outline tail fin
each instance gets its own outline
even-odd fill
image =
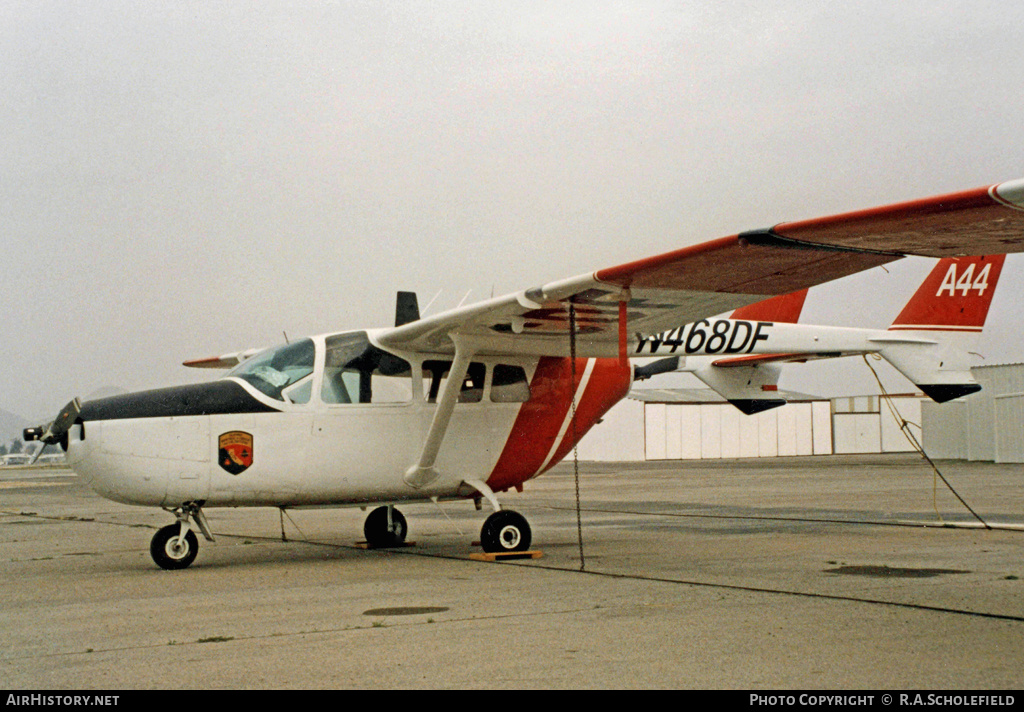
[[[996,255],[953,258],[944,258],[939,261],[892,324],[890,330],[937,331],[958,331],[980,333],[984,325],[1006,255]]]
[[[896,338],[881,350],[883,356],[928,396],[940,403],[979,391],[981,387],[970,373],[969,350],[982,331],[1006,255],[943,258],[938,262],[890,327],[890,332],[899,332],[920,343],[902,343]]]
[[[787,323],[797,323],[799,319],[808,292],[807,288],[799,291],[774,297],[760,302],[739,308],[732,313],[730,319],[741,319],[751,321],[761,321]]]

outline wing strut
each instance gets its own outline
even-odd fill
[[[628,290],[626,290],[626,294],[620,298],[618,305],[618,354],[620,366],[625,367],[628,362],[627,348],[628,338],[627,313],[627,309],[629,298]],[[573,340],[576,335],[573,333]]]
[[[455,346],[455,354],[445,385],[438,402],[418,462],[409,468],[404,475],[404,482],[415,488],[421,488],[431,483],[441,475],[435,468],[436,459],[447,430],[454,407],[459,397],[463,383],[467,374],[471,358],[475,355],[476,349],[467,345],[465,341],[457,336],[452,336]]]

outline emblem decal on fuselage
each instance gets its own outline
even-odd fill
[[[233,475],[237,475],[249,468],[253,461],[253,435],[242,431],[230,431],[219,436],[219,449],[218,462],[223,469]]]

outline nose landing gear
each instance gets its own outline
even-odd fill
[[[189,502],[173,511],[177,522],[159,529],[151,541],[150,550],[151,556],[157,565],[166,570],[181,570],[191,565],[197,556],[199,547],[198,540],[189,523],[189,518],[193,519],[207,541],[215,541],[201,508],[201,503]]]

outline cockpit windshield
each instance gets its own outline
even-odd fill
[[[278,400],[285,400],[283,392],[292,385],[310,376],[314,369],[315,348],[312,339],[305,339],[267,350],[243,362],[227,373],[225,377],[236,377],[245,380],[261,392]],[[290,398],[295,402],[299,402],[294,398]]]

